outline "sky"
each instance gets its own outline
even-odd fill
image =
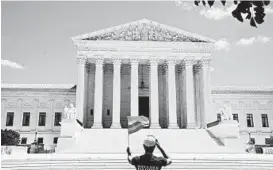
[[[71,37],[126,23],[144,18],[168,25],[211,38],[217,41],[215,45],[216,49],[212,53],[211,85],[215,85],[266,86],[273,86],[273,2],[266,10],[267,15],[264,23],[256,28],[250,26],[248,21],[241,23],[234,19],[230,13],[234,7],[230,1],[226,7],[221,6],[219,1],[213,8],[193,6],[193,2],[178,1],[166,2],[56,2],[2,2],[1,19],[1,82],[6,83],[29,84],[77,84],[76,49],[72,42]]]

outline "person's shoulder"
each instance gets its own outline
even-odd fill
[[[132,158],[132,165],[137,165],[139,163],[140,157],[138,156],[136,156]]]
[[[162,166],[166,166],[168,161],[167,160],[166,158],[162,157],[154,157],[155,160]]]

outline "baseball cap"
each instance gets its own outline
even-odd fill
[[[151,135],[147,135],[144,139],[144,140],[143,144],[148,147],[156,146],[155,145],[156,141],[155,137]]]

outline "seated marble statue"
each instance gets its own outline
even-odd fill
[[[221,119],[222,120],[232,120],[231,108],[230,110],[229,108],[226,104],[224,107],[225,108],[220,109]]]
[[[64,119],[76,119],[77,114],[76,113],[76,109],[73,104],[72,102],[69,106],[68,108],[67,105],[64,109]]]

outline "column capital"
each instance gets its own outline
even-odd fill
[[[186,59],[182,61],[183,65],[187,66],[185,67],[189,66],[193,66],[196,62],[196,60],[192,59]]]
[[[174,58],[167,58],[166,60],[166,64],[169,66],[175,66],[176,64],[176,59]]]
[[[113,59],[113,64],[114,66],[121,65],[122,61],[122,58],[118,56],[117,56],[113,57],[112,61]]]
[[[85,65],[87,62],[87,57],[85,56],[77,56],[77,64],[81,64]]]
[[[139,64],[139,59],[137,58],[130,58],[130,62],[131,66],[135,65],[135,66]]]
[[[157,66],[159,62],[159,59],[155,57],[153,57],[149,59],[149,62],[150,66]]]
[[[104,58],[100,57],[96,57],[95,60],[96,67],[97,65],[101,65],[101,67],[104,63]]]
[[[205,66],[209,67],[211,62],[211,59],[201,59],[199,62],[200,65],[204,67]]]

